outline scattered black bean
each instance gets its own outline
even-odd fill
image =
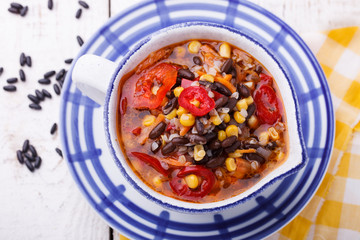
[[[175,98],[170,99],[167,103],[162,109],[162,110],[165,115],[169,114],[172,110],[178,107],[178,98],[174,97]]]
[[[52,98],[51,94],[45,89],[43,89],[42,92],[43,93],[45,97]]]
[[[190,142],[189,139],[188,139],[184,137],[176,137],[172,139],[171,142],[176,146],[188,144]]]
[[[215,102],[215,108],[220,108],[222,107],[228,102],[229,98],[225,96],[218,98]]]
[[[11,8],[8,8],[8,11],[11,13],[15,14],[19,14],[20,13],[19,9],[13,7],[9,7]]]
[[[205,136],[202,136],[194,134],[188,134],[187,137],[192,144],[200,144],[202,145],[206,144],[208,140],[207,139]]]
[[[63,155],[61,149],[57,148],[55,150],[58,154],[59,156],[63,157]]]
[[[16,86],[12,85],[6,85],[8,86],[4,86],[3,88],[5,91],[12,92],[16,91]]]
[[[33,103],[38,104],[40,101],[37,97],[31,94],[28,94],[27,96]]]
[[[188,69],[181,69],[178,71],[178,75],[179,77],[191,80],[193,80],[195,77],[194,73],[192,72]]]
[[[223,64],[220,69],[221,72],[225,72],[227,74],[232,70],[233,62],[234,61],[230,58],[228,58]]]
[[[22,151],[21,150],[17,150],[16,155],[17,153],[17,158],[21,165],[22,164],[24,163],[24,159],[22,153]]]
[[[80,8],[79,8],[76,13],[75,15],[76,19],[79,19],[80,18],[82,13],[82,9]]]
[[[225,107],[230,109],[230,111],[232,111],[234,107],[235,107],[237,103],[237,99],[235,98],[229,98],[229,99],[226,105],[225,106]]]
[[[14,77],[16,78],[11,78],[7,79],[7,83],[12,84],[17,82],[18,80],[18,78]]]
[[[204,124],[201,122],[200,118],[196,118],[195,123],[195,127],[199,135],[203,135],[205,130]]]
[[[37,170],[40,166],[42,161],[42,160],[40,156],[37,156],[35,159],[34,166]]]
[[[20,10],[24,7],[20,4],[15,2],[13,2],[9,5],[13,8],[15,8]]]
[[[34,146],[33,145],[29,145],[29,150],[32,154],[32,157],[36,157],[37,156],[37,152]]]
[[[216,86],[212,83],[207,81],[201,80],[199,80],[199,84],[203,85],[207,87],[212,90],[216,90]]]
[[[29,171],[33,172],[35,169],[31,162],[29,160],[25,159],[24,163],[25,161],[25,164],[29,170]]]
[[[86,9],[89,9],[89,5],[84,1],[79,1],[79,4]]]
[[[251,93],[249,89],[244,85],[243,84],[239,84],[237,87],[238,91],[240,95],[241,96],[245,98],[249,97]]]
[[[45,85],[47,85],[51,83],[51,80],[46,78],[38,80],[38,83]]]
[[[224,85],[218,82],[214,82],[214,84],[216,87],[216,91],[217,91],[222,94],[226,96],[231,96],[232,94],[232,92]]]
[[[194,64],[201,66],[203,64],[201,58],[198,56],[194,56],[193,59]]]
[[[79,36],[75,37],[77,38],[77,41],[80,46],[82,46],[84,43],[83,39]]]
[[[49,71],[44,74],[44,78],[47,79],[55,75],[57,73],[53,70]]]
[[[248,107],[247,112],[248,114],[247,119],[249,119],[254,113],[256,109],[255,104],[250,104]]]
[[[164,146],[161,151],[163,155],[166,155],[173,152],[176,148],[176,146],[171,142],[170,142]]]
[[[251,161],[249,160],[254,160],[258,162],[260,164],[261,164],[265,163],[265,159],[263,157],[256,153],[245,153],[247,154],[243,154],[243,156],[245,159]]]
[[[24,153],[28,151],[29,145],[29,141],[30,140],[26,139],[23,144],[22,148],[22,152],[24,152]]]
[[[226,157],[224,156],[217,156],[219,157],[215,157],[211,159],[205,164],[207,166],[205,167],[211,168],[215,168],[224,164]]]
[[[255,70],[256,73],[260,74],[263,70],[262,66],[260,65],[256,65]]]
[[[26,81],[26,77],[24,72],[21,68],[19,71],[19,76],[21,81],[25,82]]]
[[[166,127],[166,123],[165,122],[161,122],[156,126],[155,126],[149,134],[149,138],[152,139],[154,139],[158,137],[164,132]]]
[[[57,125],[55,122],[52,126],[50,132],[52,136],[57,130]]]
[[[31,162],[35,161],[35,158],[27,152],[24,153],[25,158]]]
[[[59,80],[63,78],[65,74],[66,70],[65,69],[61,69],[56,75],[56,80]]]
[[[48,0],[48,9],[51,10],[53,9],[53,0]]]
[[[57,95],[60,95],[61,91],[60,87],[58,86],[60,85],[54,84],[53,87],[54,90]]]
[[[42,99],[43,101],[45,97],[43,93],[39,90],[35,90],[35,93],[38,99],[42,101]]]
[[[228,137],[221,142],[221,147],[226,148],[232,146],[232,144],[234,144],[236,140],[237,142],[237,136],[231,136],[229,137]]]
[[[160,150],[161,146],[161,141],[159,140],[155,140],[157,141],[152,142],[151,147],[151,151],[154,153],[158,152]]]
[[[26,56],[26,66],[27,64],[30,68],[32,65],[32,60],[30,56]]]
[[[2,67],[0,67],[0,76],[1,76],[4,70],[4,68]]]
[[[208,132],[208,133],[204,135],[207,141],[208,142],[209,142],[218,136],[218,134],[212,131],[213,132]]]
[[[24,53],[21,53],[20,58],[20,65],[23,66],[25,65],[26,61],[26,57]]]
[[[29,103],[29,107],[32,109],[37,110],[41,110],[42,109],[40,105],[35,103],[31,103],[30,105]]]
[[[28,6],[25,6],[25,7],[21,9],[20,14],[23,18],[27,13],[28,11]]]
[[[215,150],[220,148],[222,144],[221,143],[218,139],[216,139],[212,141],[211,140],[210,144],[208,144],[209,149],[211,150]]]
[[[232,146],[225,148],[224,149],[225,153],[226,153],[228,154],[233,152],[240,147],[241,143],[238,141],[237,141],[233,143]]]
[[[73,60],[72,58],[68,58],[70,59],[66,59],[64,62],[67,64],[71,64]]]
[[[63,86],[64,81],[62,79],[58,81],[58,83],[61,89]]]

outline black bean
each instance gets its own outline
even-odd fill
[[[198,56],[194,56],[193,59],[194,64],[202,66],[201,65],[203,64],[201,58]]]
[[[86,9],[89,9],[89,5],[84,1],[79,1],[79,4]]]
[[[32,109],[37,110],[41,110],[42,109],[40,105],[35,103],[31,103],[30,105],[29,103],[29,107]]]
[[[83,39],[79,36],[75,37],[77,38],[77,41],[80,46],[82,46],[84,43]]]
[[[28,94],[27,96],[33,103],[38,104],[40,101],[37,97],[31,94]]]
[[[11,8],[8,8],[8,11],[14,14],[19,14],[20,13],[19,9],[13,7],[9,7]]]
[[[228,102],[229,98],[225,96],[218,98],[215,102],[215,108],[219,108],[222,107]]]
[[[226,153],[228,154],[233,152],[240,147],[241,143],[239,141],[235,141],[237,142],[234,142],[232,146],[225,148],[224,149],[225,153]]]
[[[67,64],[71,64],[73,60],[74,59],[70,58],[63,61]]]
[[[8,86],[4,86],[3,88],[5,91],[12,92],[16,91],[16,86],[12,85],[6,85]]]
[[[50,132],[52,136],[57,130],[57,125],[55,122],[52,126]]]
[[[258,154],[256,153],[245,153],[247,154],[243,154],[243,156],[245,159],[251,161],[249,160],[253,160],[257,161],[260,165],[261,164],[265,163],[265,158],[264,158]]]
[[[212,141],[211,140],[210,144],[208,144],[209,149],[211,150],[215,150],[220,148],[222,144],[221,144],[220,140],[216,139]]]
[[[188,139],[184,137],[176,137],[172,139],[171,142],[176,146],[188,144],[190,142],[189,139]]]
[[[21,53],[20,58],[20,65],[23,66],[25,65],[26,61],[26,57],[24,53]]]
[[[236,82],[236,79],[237,73],[235,68],[232,68],[230,72],[230,75],[231,73],[233,80],[234,78]]]
[[[24,72],[21,68],[19,71],[19,76],[21,81],[25,82],[26,81],[26,77]]]
[[[213,132],[208,132],[208,133],[204,135],[207,141],[208,142],[209,142],[215,138],[217,137],[217,133]]]
[[[58,154],[59,156],[63,157],[63,155],[61,149],[57,148],[55,150]]]
[[[65,74],[66,70],[65,69],[61,69],[57,74],[56,76],[56,80],[59,80],[63,78]]]
[[[259,74],[263,71],[263,69],[261,65],[257,65],[255,68],[255,72]]]
[[[237,87],[237,89],[240,95],[241,96],[245,98],[249,97],[251,92],[250,91],[245,85],[241,84],[240,83]]]
[[[250,104],[248,107],[247,112],[248,114],[247,119],[249,119],[254,113],[256,109],[255,104]]]
[[[233,62],[234,61],[230,58],[228,58],[223,64],[220,69],[221,72],[225,72],[227,74],[232,70]]]
[[[246,77],[246,80],[249,81],[258,81],[259,80],[259,76],[255,73],[250,73],[252,74],[248,74]]]
[[[198,165],[205,165],[209,160],[209,158],[206,154],[201,160],[197,161],[196,160],[192,158],[192,160],[193,164]]]
[[[62,88],[64,81],[63,80],[59,80],[58,83],[60,87],[61,88]]]
[[[265,147],[269,149],[269,150],[273,150],[277,147],[277,143],[275,141],[271,141],[273,142],[268,143]]]
[[[43,93],[39,90],[35,90],[35,93],[38,99],[42,101],[42,99],[43,101],[45,97]]]
[[[56,71],[52,70],[50,71],[49,71],[44,74],[44,78],[46,79],[51,77],[55,75],[56,73]]]
[[[21,150],[17,150],[16,155],[17,153],[17,158],[21,165],[22,164],[24,163],[24,159],[22,153],[22,151]]]
[[[226,157],[224,156],[217,156],[219,157],[215,157],[209,160],[205,165],[206,167],[211,168],[215,168],[224,164]]]
[[[23,144],[22,148],[22,152],[24,152],[24,153],[28,151],[29,145],[29,141],[30,140],[26,139]]]
[[[42,161],[42,160],[40,156],[37,156],[35,159],[34,166],[37,170],[40,166]]]
[[[189,134],[187,137],[192,144],[199,144],[203,145],[207,143],[207,140],[205,136],[202,136],[193,134]]]
[[[235,107],[237,103],[237,99],[235,98],[229,98],[229,99],[226,105],[225,106],[225,107],[230,109],[230,111],[232,111],[234,107]]]
[[[25,162],[24,160],[25,164],[29,170],[29,171],[33,172],[35,169],[31,162],[26,159],[25,158]]]
[[[28,6],[25,6],[25,7],[21,9],[20,14],[21,16],[25,16],[27,14],[28,10]]]
[[[75,17],[77,18],[75,19],[79,19],[80,18],[82,13],[82,10],[83,9],[79,8],[76,13]]]
[[[176,149],[176,146],[171,142],[167,144],[161,149],[163,150],[161,150],[163,155],[166,155],[172,152]]]
[[[24,7],[20,4],[15,2],[13,2],[9,5],[13,8],[15,8],[20,10]]]
[[[152,139],[154,139],[160,136],[165,130],[167,124],[165,122],[161,122],[156,126],[155,126],[149,134],[149,138]]]
[[[193,80],[195,77],[194,73],[192,72],[188,69],[180,69],[178,72],[178,77],[184,78],[186,79]]]
[[[36,157],[37,156],[37,152],[34,146],[33,145],[29,145],[29,150],[32,154],[32,157]]]
[[[4,70],[4,68],[2,67],[0,67],[0,76],[1,76]]]
[[[46,78],[38,80],[39,85],[40,84],[47,85],[51,83],[51,80]]]
[[[54,90],[57,95],[60,95],[61,91],[60,87],[58,86],[60,85],[54,84],[53,87]]]
[[[157,141],[152,142],[151,147],[151,151],[154,153],[158,152],[160,150],[161,146],[162,145],[160,140],[155,140]]]
[[[203,135],[204,133],[205,128],[203,123],[201,122],[200,118],[196,118],[195,123],[195,127],[199,135]]]
[[[258,144],[252,143],[248,143],[244,142],[242,147],[245,149],[256,149],[260,147],[260,145]]]
[[[170,99],[167,103],[162,109],[162,110],[165,115],[169,114],[172,110],[178,107],[178,98],[173,97],[175,98]]]
[[[53,0],[48,0],[48,9],[51,10],[53,9]]]
[[[212,90],[216,90],[216,86],[212,83],[207,81],[201,80],[199,80],[199,84],[203,85],[207,87]]]
[[[237,136],[231,136],[229,137],[228,137],[222,141],[221,146],[221,147],[226,148],[232,146],[232,144],[234,144],[236,140],[237,142]]]
[[[217,91],[222,94],[226,96],[231,96],[232,94],[232,92],[224,85],[218,82],[214,82],[214,84],[216,87],[216,91]]]
[[[26,66],[27,64],[30,68],[32,65],[32,60],[30,56],[27,56],[26,59]]]
[[[24,155],[26,159],[32,162],[36,160],[35,159],[30,153],[26,152],[25,151]]]
[[[45,97],[52,98],[51,94],[45,89],[43,89],[42,92],[43,93]]]
[[[173,91],[169,91],[166,93],[166,97],[169,99],[171,99],[175,97],[174,92]]]
[[[220,124],[215,127],[220,130],[225,130],[226,128],[226,124],[223,122],[220,123]]]
[[[12,84],[17,82],[18,80],[18,78],[14,77],[16,78],[11,78],[7,79],[7,83]]]

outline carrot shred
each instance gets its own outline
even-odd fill
[[[161,158],[161,160],[165,162],[169,165],[180,167],[183,166],[187,166],[191,165],[191,162],[188,162],[182,163],[175,159],[171,158]]]
[[[159,114],[152,125],[148,127],[143,128],[140,135],[138,139],[138,141],[141,145],[145,144],[145,143],[148,138],[149,134],[153,129],[156,126],[161,122],[164,121],[165,117],[163,114]]]
[[[256,149],[239,149],[238,152],[241,153],[255,153],[256,151]]]
[[[232,84],[231,83],[229,80],[226,79],[229,78],[225,76],[224,78],[222,77],[220,77],[216,76],[215,78],[215,82],[216,81],[222,84],[229,89],[232,93],[236,92],[236,87]],[[231,76],[230,73],[229,75]]]
[[[205,75],[207,73],[200,71],[196,71],[196,73],[200,76]]]
[[[184,136],[192,127],[189,127],[183,126],[181,124],[180,129],[180,134],[179,132],[180,136]]]

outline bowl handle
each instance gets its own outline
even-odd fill
[[[104,58],[95,55],[87,54],[80,57],[77,61],[72,72],[72,79],[79,90],[84,94],[101,105],[104,105],[108,85],[115,71],[117,64]]]

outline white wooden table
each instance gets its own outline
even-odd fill
[[[37,82],[48,70],[58,71],[62,68],[68,68],[64,60],[75,56],[80,48],[76,40],[78,34],[85,40],[111,16],[141,0],[86,0],[91,9],[83,9],[81,19],[75,19],[75,13],[80,7],[76,0],[54,0],[53,10],[47,9],[47,0],[16,0],[21,4],[29,6],[29,10],[25,18],[7,12],[12,0],[0,0],[0,67],[5,68],[0,78],[0,191],[0,239],[107,239],[118,238],[117,232],[112,237],[112,232],[105,222],[96,213],[82,196],[67,168],[66,162],[55,151],[55,147],[61,147],[58,134],[50,135],[50,129],[53,123],[58,121],[60,97],[55,94],[51,85],[43,87],[53,94],[52,99],[42,102],[42,111],[29,110],[27,95],[40,88]],[[285,21],[299,33],[356,25],[360,25],[360,0],[304,0],[300,1],[288,0],[253,0]],[[32,173],[17,161],[15,151],[21,149],[24,139],[28,139],[36,148],[43,161],[39,170]],[[17,77],[20,68],[19,57],[21,52],[31,56],[33,62],[32,67],[22,67],[26,74],[26,82],[17,82],[17,92],[11,93],[2,90],[8,78]]]

